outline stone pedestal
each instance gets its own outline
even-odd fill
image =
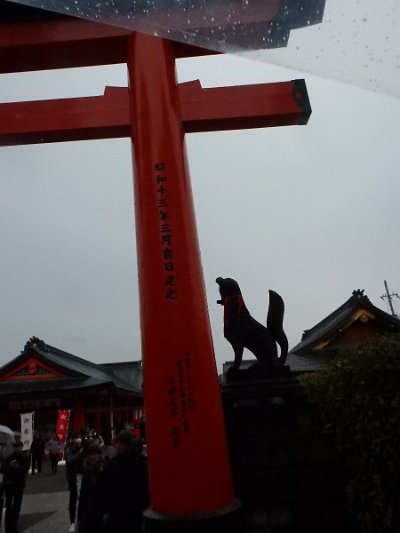
[[[221,389],[226,422],[236,496],[242,500],[246,524],[243,530],[247,533],[342,533],[346,531],[344,512],[344,485],[342,468],[324,434],[318,404],[308,401],[305,390],[294,373],[287,371],[271,379],[223,383]]]
[[[146,510],[144,514],[144,531],[147,533],[243,533],[245,525],[241,502],[235,500],[232,505],[215,513],[200,513],[187,516],[181,516],[166,515],[152,511],[151,509]]]

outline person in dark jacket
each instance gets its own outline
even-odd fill
[[[89,445],[84,463],[78,510],[78,529],[79,533],[101,533],[105,532],[102,513],[104,506],[104,498],[106,490],[105,486],[104,463],[101,447],[98,444],[94,443]]]
[[[59,455],[62,449],[62,445],[59,438],[55,433],[47,442],[45,446],[48,451],[49,451],[50,455],[52,473],[55,474],[57,473],[59,457]]]
[[[5,521],[5,529],[6,533],[18,533],[18,522],[27,473],[29,469],[29,455],[24,454],[18,446],[16,448],[4,461],[1,466],[0,471],[3,475],[3,484],[5,495],[6,504]]]
[[[142,444],[134,438],[129,430],[122,430],[115,439],[116,456],[112,458],[105,472],[105,491],[103,521],[112,533],[138,533],[142,531],[143,512],[149,503],[147,461],[142,452]]]
[[[42,463],[45,450],[45,445],[39,434],[36,432],[32,441],[30,449],[31,457],[31,472],[34,476],[37,468],[37,474],[41,474],[42,468]]]
[[[77,482],[78,472],[80,464],[82,451],[82,440],[80,432],[75,432],[66,449],[65,460],[67,481],[69,492],[69,510],[70,526],[69,531],[74,533],[75,529],[76,511],[78,495],[78,486]]]

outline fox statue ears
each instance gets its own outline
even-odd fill
[[[241,291],[239,285],[234,279],[230,278],[226,278],[218,277],[215,282],[219,285],[220,296],[221,294],[221,299],[216,302],[224,306],[224,300],[229,296],[237,295],[241,295]]]

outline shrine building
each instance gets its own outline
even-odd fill
[[[49,345],[33,336],[26,344],[23,351],[0,369],[0,423],[14,429],[19,427],[21,413],[34,411],[34,428],[43,433],[53,432],[57,421],[58,410],[71,410],[70,431],[82,428],[92,428],[105,435],[109,435],[112,428],[118,428],[141,417],[143,412],[142,369],[140,361],[98,364],[86,360]]]
[[[298,370],[315,370],[323,367],[336,356],[340,350],[365,342],[373,342],[378,336],[393,333],[400,333],[400,319],[374,306],[362,290],[355,290],[346,302],[309,330],[305,330],[300,343],[290,350],[288,358],[288,364]]]

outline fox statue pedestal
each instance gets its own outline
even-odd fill
[[[308,400],[306,393],[296,374],[285,365],[281,370],[285,375],[261,379],[255,377],[245,380],[246,368],[251,368],[252,361],[243,361],[238,380],[227,379],[232,363],[225,363],[221,386],[222,398],[230,452],[235,494],[240,498],[243,508],[244,533],[347,533],[344,509],[344,497],[345,493],[342,467],[331,444],[326,439],[318,405]]]
[[[241,363],[240,369],[233,364],[226,368],[224,376],[227,383],[241,383],[251,381],[257,381],[272,378],[279,378],[288,377],[290,374],[290,367],[287,365],[267,368],[268,375],[265,377],[265,370],[261,364],[257,361],[254,362],[246,361]]]

